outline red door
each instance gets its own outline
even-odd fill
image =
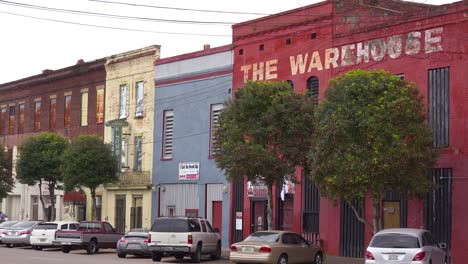
[[[219,230],[218,234],[222,235],[222,201],[212,201],[212,223],[211,223],[213,228],[218,228]]]

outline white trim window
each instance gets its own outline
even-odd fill
[[[135,160],[134,171],[139,172],[143,171],[142,170],[142,147],[143,141],[142,137],[135,137]]]
[[[142,81],[136,83],[136,108],[135,117],[143,117],[143,113],[144,111],[143,107],[144,91],[144,82]]]
[[[214,136],[215,131],[219,125],[219,116],[223,109],[224,109],[224,105],[222,104],[213,104],[212,106],[211,104],[210,117],[210,154],[208,155],[212,156],[216,154],[216,150],[214,146],[214,144],[216,140]]]
[[[121,170],[124,171],[127,167],[127,142],[126,140],[122,140],[121,145]]]
[[[163,143],[162,158],[165,159],[171,159],[173,154],[173,147],[174,125],[174,111],[172,110],[165,110],[163,114],[164,123],[163,126]]]
[[[120,105],[119,118],[122,119],[127,117],[127,99],[128,89],[126,84],[120,86]]]

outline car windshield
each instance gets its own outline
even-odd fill
[[[278,233],[270,232],[257,232],[248,236],[244,241],[257,242],[278,242],[279,240],[280,235]]]
[[[58,225],[59,224],[53,223],[42,223],[38,224],[35,228],[36,229],[53,230],[56,230]]]
[[[417,237],[409,235],[403,234],[382,234],[374,237],[371,242],[370,247],[379,248],[420,248],[419,241]]]
[[[156,232],[190,232],[189,229],[188,220],[186,219],[163,218],[162,218],[160,219],[156,219],[152,226],[151,231]]]
[[[31,228],[37,223],[35,222],[26,221],[24,222],[19,222],[11,226],[11,228],[26,229]]]
[[[11,226],[17,223],[16,221],[8,221],[0,223],[0,228],[6,228]]]

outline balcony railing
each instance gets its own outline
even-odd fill
[[[148,171],[135,172],[129,171],[131,172],[121,172],[119,177],[119,181],[117,183],[118,185],[133,186],[137,186],[144,185],[148,186],[152,184],[151,173]]]

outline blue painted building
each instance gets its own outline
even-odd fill
[[[211,222],[213,227],[221,229],[223,247],[229,247],[230,207],[230,186],[223,172],[217,168],[213,158],[212,135],[213,129],[216,125],[218,116],[224,107],[223,103],[227,100],[231,100],[233,56],[231,46],[226,46],[211,48],[207,44],[202,51],[161,59],[155,62],[155,97],[154,110],[155,116],[154,131],[153,182],[154,188],[153,197],[152,220],[159,216],[198,216],[206,218]]]

